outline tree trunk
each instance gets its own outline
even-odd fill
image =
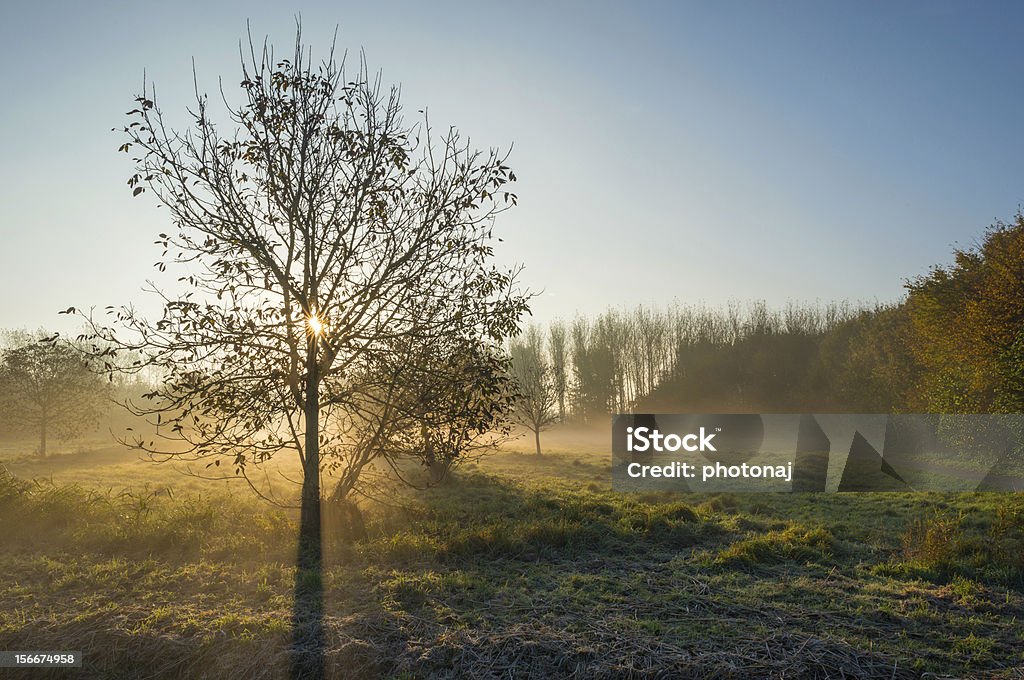
[[[300,567],[303,557],[308,557],[311,565],[319,565],[322,557],[321,514],[319,464],[319,377],[317,373],[315,336],[309,351],[308,372],[306,390],[305,416],[304,461],[300,519]]]
[[[368,540],[368,534],[362,512],[356,503],[347,497],[347,489],[339,482],[330,498],[326,499],[323,508],[323,533],[329,546],[332,540],[337,540],[347,544]]]
[[[435,460],[428,465],[430,483],[434,484],[438,484],[444,481],[447,477],[449,469],[449,465],[442,461]]]
[[[535,435],[536,455],[541,456],[540,433],[540,427],[537,427],[534,431]]]
[[[307,374],[305,394],[305,421],[304,458],[298,550],[293,610],[293,636],[291,677],[295,680],[319,680],[325,677],[325,640],[323,620],[322,543],[319,460],[319,384],[317,347],[318,337],[314,334],[310,336],[307,360]]]
[[[346,516],[348,535],[352,541],[368,541],[368,535],[364,519],[360,509],[353,501],[345,500],[343,506]]]
[[[47,454],[47,420],[44,414],[44,417],[41,422],[40,429],[40,436],[39,457],[45,458]]]

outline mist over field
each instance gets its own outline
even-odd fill
[[[328,674],[340,677],[447,677],[512,673],[602,676],[645,673],[649,662],[692,677],[716,673],[881,676],[914,677],[931,668],[957,676],[1016,663],[1023,599],[1020,592],[1020,502],[1001,494],[915,495],[881,494],[804,497],[627,495],[610,492],[607,455],[599,452],[607,431],[550,430],[549,448],[539,460],[528,446],[513,446],[457,471],[444,485],[402,498],[401,505],[364,503],[368,538],[349,544],[337,535],[338,522],[325,521],[325,610]],[[159,668],[159,677],[286,677],[297,516],[261,503],[237,485],[191,479],[113,448],[38,458],[6,457],[2,494],[5,584],[0,628],[6,646],[82,648],[92,675],[113,677],[127,668]]]
[[[0,676],[16,678],[996,678],[1022,680],[1024,675],[1024,259],[1019,78],[1021,8],[1013,4],[903,3],[897,6],[675,3],[495,6],[453,2],[376,7],[311,1],[300,10],[263,3],[105,8],[14,6],[0,10],[0,40],[11,98],[0,124],[0,271],[8,284],[0,302]],[[682,447],[667,458],[745,471],[762,452],[780,459],[780,493],[711,492],[682,479],[620,485],[622,469],[654,469],[652,452],[621,445],[668,423]],[[769,443],[768,424],[793,425]]]
[[[618,493],[611,490],[611,427],[607,408],[691,411],[713,408],[741,412],[775,404],[780,412],[818,402],[794,389],[848,352],[829,349],[830,338],[893,312],[887,308],[844,312],[800,328],[768,327],[725,342],[712,329],[729,315],[705,312],[704,346],[688,340],[676,359],[654,370],[659,379],[642,394],[643,361],[621,368],[637,381],[606,393],[604,407],[582,388],[583,366],[615,372],[592,358],[600,349],[568,342],[565,394],[552,391],[538,455],[528,419],[438,479],[420,464],[405,464],[402,478],[420,489],[411,488],[383,469],[373,490],[359,496],[357,525],[344,507],[324,499],[322,572],[325,675],[331,677],[645,676],[653,667],[685,678],[718,675],[823,677],[1016,676],[1024,618],[1024,506],[1018,493],[735,494]],[[37,438],[5,432],[0,444],[0,513],[5,527],[3,569],[10,577],[0,593],[0,639],[7,648],[81,648],[90,675],[115,678],[126,668],[157,668],[155,677],[290,677],[302,466],[295,457],[276,457],[248,475],[251,484],[210,461],[156,460],[110,441],[111,431],[157,437],[160,430],[112,409],[76,439],[58,441],[45,457],[38,455]],[[626,327],[626,319],[691,319],[685,312],[611,311],[597,320],[576,319],[568,328]],[[834,398],[895,399],[894,393],[829,389]],[[686,377],[706,374],[730,366],[700,391],[686,392]],[[758,372],[758,356],[792,372]],[[254,489],[286,507],[259,499]]]

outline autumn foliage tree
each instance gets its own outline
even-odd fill
[[[1024,215],[1018,213],[1012,222],[998,222],[987,230],[977,247],[955,251],[953,265],[934,267],[931,272],[908,282],[907,308],[916,337],[913,346],[915,358],[924,369],[920,390],[930,410],[949,413],[1024,412]]]

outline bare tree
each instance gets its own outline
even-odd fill
[[[534,433],[537,456],[541,454],[540,433],[557,420],[557,397],[550,363],[547,358],[543,334],[538,326],[532,324],[522,336],[511,342],[512,369],[519,391],[515,404],[515,411],[518,421]]]
[[[0,413],[5,429],[35,433],[39,438],[38,455],[46,457],[48,444],[48,434],[52,432],[64,439],[73,438],[98,421],[108,404],[108,386],[102,376],[92,370],[79,351],[67,344],[57,342],[43,331],[32,334],[24,332],[12,332],[7,339],[8,347],[0,352]]]
[[[548,334],[549,349],[553,387],[558,406],[558,422],[565,422],[567,414],[566,401],[568,392],[567,335],[565,321],[557,320],[550,324]]]
[[[474,437],[500,417],[505,402],[487,397],[502,390],[492,366],[499,348],[515,331],[528,299],[515,288],[516,269],[503,270],[492,264],[493,217],[517,202],[506,185],[516,179],[501,151],[477,151],[453,128],[436,135],[424,115],[419,124],[404,123],[398,89],[369,74],[363,57],[353,74],[332,48],[323,63],[314,63],[297,30],[294,49],[284,58],[250,40],[242,61],[241,102],[233,105],[221,90],[227,118],[217,118],[208,96],[198,94],[183,132],[164,119],[153,87],[145,84],[124,130],[123,151],[133,154],[136,168],[128,183],[134,195],[154,194],[175,225],[156,241],[164,249],[158,268],[181,267],[184,290],[175,293],[149,286],[163,301],[163,318],[151,322],[129,307],[112,309],[113,322],[100,322],[87,312],[95,341],[142,354],[141,367],[157,367],[165,378],[134,411],[151,417],[170,442],[135,440],[131,444],[151,453],[230,463],[235,474],[251,479],[248,470],[285,451],[302,461],[299,569],[318,569],[321,557],[321,474],[332,473],[340,480],[334,495],[347,500],[372,463],[383,461],[397,469],[405,459],[430,462],[424,440],[449,427]],[[469,409],[444,413],[444,388],[450,398],[469,391],[478,397]],[[440,360],[448,351],[479,360],[450,362]]]

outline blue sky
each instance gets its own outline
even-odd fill
[[[146,71],[171,117],[189,104],[193,56],[202,88],[213,91],[220,75],[230,90],[238,80],[237,48],[248,18],[254,34],[284,47],[291,43],[295,13],[302,14],[306,41],[319,53],[339,25],[341,47],[365,49],[370,66],[401,87],[410,112],[427,106],[435,125],[455,124],[479,146],[513,146],[520,206],[498,222],[504,261],[524,263],[523,284],[544,292],[533,304],[538,319],[597,312],[611,306],[762,298],[779,305],[793,300],[892,300],[901,295],[903,281],[949,259],[953,245],[970,245],[995,218],[1010,218],[1024,200],[1024,87],[1023,7],[1017,3],[901,2],[490,3],[474,2],[137,3],[7,2],[0,11],[0,69],[5,92],[0,124],[0,269],[7,294],[0,297],[0,327],[61,327],[58,308],[133,302],[146,310],[147,298],[139,292],[159,252],[151,241],[169,225],[147,196],[132,200],[125,184],[132,168],[111,128],[121,124]]]

